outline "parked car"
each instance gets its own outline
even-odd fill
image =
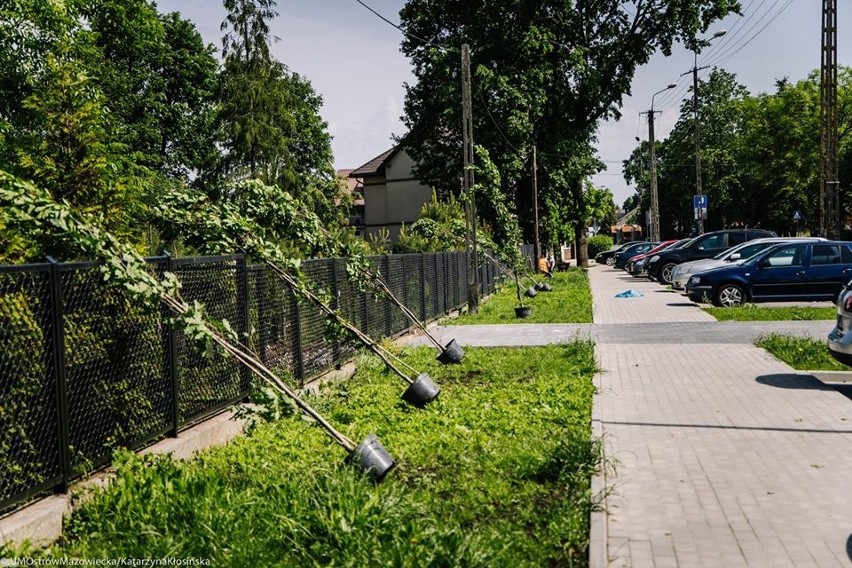
[[[845,284],[836,301],[836,310],[837,316],[835,325],[828,335],[828,348],[830,353],[836,360],[845,365],[852,366],[852,280],[848,280]]]
[[[638,276],[644,272],[645,260],[647,258],[658,252],[667,250],[679,242],[678,240],[668,240],[662,242],[655,247],[644,253],[631,257],[625,265],[625,271],[634,276]]]
[[[605,264],[609,266],[613,266],[614,262],[614,255],[628,245],[633,243],[629,242],[615,246],[609,250],[601,252],[596,255],[594,259],[597,264]]]
[[[827,240],[819,237],[770,237],[755,239],[741,244],[731,248],[709,259],[696,260],[682,263],[674,268],[672,274],[671,285],[674,290],[684,292],[686,284],[691,275],[729,264],[730,263],[744,260],[775,244],[794,241],[823,241]]]
[[[844,285],[852,276],[852,243],[839,241],[823,241],[819,242],[796,242],[777,244],[741,262],[692,275],[686,286],[686,292],[691,300],[698,302],[708,298],[717,306],[736,306],[747,302],[804,300],[808,301],[835,300]]]
[[[697,237],[686,246],[655,255],[648,260],[647,267],[648,277],[665,284],[670,284],[674,267],[688,261],[710,258],[736,245],[758,238],[773,237],[778,236],[773,232],[760,229],[733,229],[706,233]]]
[[[617,253],[614,258],[614,262],[613,266],[618,269],[623,269],[630,258],[648,251],[658,246],[659,243],[649,242],[640,242],[630,246],[626,247]]]

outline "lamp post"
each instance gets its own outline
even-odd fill
[[[652,95],[651,107],[648,112],[649,130],[650,154],[650,183],[651,215],[651,233],[650,237],[653,242],[661,242],[660,220],[657,181],[655,150],[654,117],[654,99],[656,95],[676,87],[676,84],[670,84],[665,88],[658,91]]]
[[[700,136],[698,106],[698,71],[707,68],[707,66],[699,68],[697,65],[697,51],[693,49],[694,59],[694,65],[691,71],[681,74],[684,75],[691,72],[693,76],[694,137],[695,145],[696,194],[701,201],[702,191],[700,148]],[[698,233],[703,235],[704,229],[703,217],[701,208],[698,211]],[[713,34],[707,43],[726,34],[728,30],[721,30]]]

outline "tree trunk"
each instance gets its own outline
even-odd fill
[[[578,267],[588,267],[587,231],[585,215],[581,213],[575,225],[576,261]],[[576,210],[581,212],[585,211],[583,185],[583,178],[578,178],[574,185],[572,193],[576,204]]]

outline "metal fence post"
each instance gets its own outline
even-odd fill
[[[246,346],[250,346],[249,329],[250,308],[249,303],[248,274],[247,255],[245,250],[240,249],[238,253],[236,263],[237,269],[236,273],[237,279],[237,300],[238,308],[242,313],[242,324],[237,330],[243,341]],[[249,370],[246,365],[240,365],[240,386],[241,392],[244,396],[243,402],[249,402],[249,398],[251,387],[251,378]]]
[[[301,315],[298,296],[294,290],[290,289],[291,299],[292,297],[293,317],[292,325],[293,333],[293,341],[295,369],[296,379],[303,385],[305,375],[304,360],[304,356],[302,347],[301,328]]]
[[[420,273],[421,310],[420,318],[422,323],[427,320],[426,303],[426,258],[425,253],[421,252]]]
[[[61,277],[59,265],[55,259],[48,255],[47,259],[51,266],[50,271],[50,289],[53,335],[54,380],[56,384],[58,431],[58,445],[62,480],[58,489],[65,493],[73,476],[71,468],[69,423],[69,413],[67,391],[67,381],[64,354],[65,347],[64,326],[63,295]]]
[[[337,266],[338,259],[335,257],[330,259],[331,275],[332,299],[331,308],[340,315],[340,292],[338,287]],[[336,368],[340,369],[341,353],[341,342],[339,334],[335,333],[332,345],[332,360]]]
[[[168,371],[170,379],[172,423],[168,435],[173,438],[177,438],[180,426],[179,383],[178,358],[176,333],[167,308],[163,307],[161,311],[163,320],[166,327],[166,358]],[[165,259],[165,268],[167,272],[174,273],[173,258],[171,254],[163,250],[162,255]]]
[[[386,325],[386,337],[392,337],[394,332],[393,319],[393,315],[391,302],[388,298],[384,298]],[[386,281],[393,291],[391,276],[390,275],[390,264],[389,257],[386,253],[384,256],[384,268]]]

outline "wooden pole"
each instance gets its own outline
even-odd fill
[[[467,274],[468,308],[470,313],[478,312],[479,296],[477,273],[478,263],[476,245],[476,212],[473,192],[474,182],[474,158],[472,124],[471,78],[470,49],[468,44],[462,44],[461,56],[463,121],[463,154],[464,164],[463,187],[466,199],[467,253]]]

